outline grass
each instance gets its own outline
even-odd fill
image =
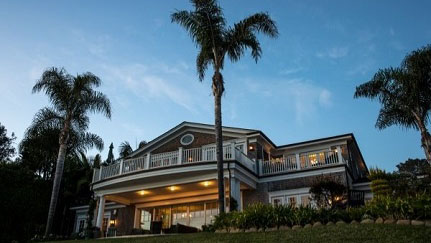
[[[78,243],[96,242],[103,243],[134,243],[141,242],[145,243],[180,242],[188,243],[195,242],[244,242],[248,243],[255,242],[263,242],[267,243],[276,242],[328,242],[332,243],[343,242],[403,242],[430,242],[431,236],[431,227],[419,226],[381,225],[368,225],[361,224],[357,225],[353,225],[329,226],[296,230],[290,230],[273,232],[257,233],[203,233],[172,235],[167,235],[152,237],[130,238],[95,240],[72,241]]]

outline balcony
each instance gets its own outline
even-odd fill
[[[263,161],[262,166],[260,171],[260,175],[267,175],[294,171],[310,169],[315,168],[325,167],[341,163],[346,163],[345,159],[343,158],[341,153],[341,149],[330,151],[311,152],[292,155],[276,159],[272,159],[268,161]]]
[[[176,151],[154,154],[148,154],[142,157],[123,160],[121,160],[117,163],[107,166],[101,166],[100,169],[94,169],[93,179],[93,183],[99,181],[113,177],[134,172],[148,170],[156,168],[176,166],[179,165],[192,164],[206,162],[216,162],[216,146],[205,146],[205,147],[186,149],[180,148]],[[248,169],[255,173],[257,172],[255,162],[240,150],[239,150],[232,145],[223,146],[223,161],[237,161]]]

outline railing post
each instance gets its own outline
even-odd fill
[[[121,159],[120,162],[119,175],[121,175],[123,171],[123,165],[124,159]]]
[[[183,148],[181,147],[179,147],[178,152],[178,164],[182,164],[183,162]]]
[[[105,167],[101,165],[100,167],[99,176],[99,181],[100,181],[102,177],[103,167]]]
[[[231,144],[231,156],[232,160],[235,160],[235,144],[233,141]]]
[[[300,157],[298,153],[295,154],[296,162],[296,169],[298,170],[302,169],[300,167]]]
[[[147,153],[147,155],[145,165],[145,169],[149,169],[150,165],[150,160],[151,162],[150,156],[151,158],[151,153]]]
[[[263,168],[264,164],[263,160],[257,160],[259,164],[259,175],[263,175]]]
[[[343,160],[341,148],[342,147],[338,146],[336,147],[338,156],[338,161],[339,163],[343,163]]]

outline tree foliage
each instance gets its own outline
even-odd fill
[[[383,129],[393,125],[397,125],[418,130],[421,132],[421,143],[427,159],[431,164],[431,136],[426,127],[430,125],[431,99],[431,45],[428,45],[412,52],[406,56],[399,67],[392,67],[381,69],[377,72],[371,80],[357,87],[354,96],[356,98],[362,97],[377,100],[382,105],[376,122],[377,129]]]
[[[13,147],[13,143],[16,138],[13,132],[9,138],[7,135],[7,131],[5,127],[0,123],[0,162],[4,162],[10,160],[10,159],[15,153],[15,148]]]
[[[133,150],[130,144],[128,143],[130,142],[125,141],[121,143],[119,147],[119,154],[121,158],[124,158],[130,155],[133,151]]]

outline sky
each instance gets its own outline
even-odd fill
[[[406,54],[431,42],[431,1],[424,0],[412,1],[345,1],[223,0],[219,2],[230,25],[256,12],[267,11],[277,23],[280,36],[275,40],[259,34],[263,55],[256,64],[248,52],[238,63],[227,62],[223,71],[226,89],[222,102],[223,125],[262,130],[275,144],[280,145],[348,133],[354,133],[368,167],[378,167],[392,171],[397,164],[411,158],[425,158],[420,145],[420,133],[395,126],[380,131],[374,127],[380,105],[375,101],[353,98],[355,87],[369,80],[379,68],[398,66]],[[16,135],[18,145],[37,110],[49,105],[48,100],[42,93],[32,94],[31,89],[44,70],[50,67],[64,67],[72,75],[89,71],[100,77],[103,83],[100,89],[111,101],[113,113],[111,121],[100,115],[91,115],[90,131],[101,136],[106,144],[101,157],[106,159],[109,144],[113,141],[116,156],[120,142],[129,141],[133,148],[142,140],[149,141],[183,121],[214,124],[213,99],[210,88],[211,68],[203,82],[198,81],[195,65],[197,50],[187,33],[179,26],[170,22],[170,14],[176,10],[191,9],[191,4],[187,0],[142,1],[14,1],[1,0],[0,6],[0,123]],[[93,149],[90,154],[98,153]]]

